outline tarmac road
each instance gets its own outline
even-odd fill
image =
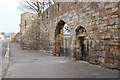
[[[67,59],[69,58],[63,57],[56,57],[52,56],[49,54],[43,51],[29,51],[21,50],[20,45],[16,43],[11,43],[11,63],[8,71],[5,77],[6,78],[118,78],[118,71],[115,71],[107,69],[93,65],[83,61],[71,61]]]

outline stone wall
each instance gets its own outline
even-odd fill
[[[57,25],[60,20],[63,20],[69,27],[69,29],[71,29],[72,40],[71,45],[71,49],[74,49],[75,47],[74,43],[76,39],[75,40],[76,34],[75,29],[79,26],[83,26],[86,30],[87,31],[90,45],[89,56],[89,62],[97,64],[99,64],[102,66],[110,67],[113,68],[117,68],[118,66],[118,61],[117,57],[119,48],[119,39],[117,34],[119,29],[118,24],[118,18],[119,20],[118,13],[118,3],[116,2],[111,2],[113,3],[108,2],[104,3],[96,2],[87,3],[81,2],[82,3],[76,2],[70,2],[72,3],[67,2],[65,3],[57,3],[52,6],[46,10],[43,14],[43,21],[39,21],[42,23],[44,22],[45,26],[47,27],[49,31],[50,37],[49,39],[51,43],[50,42],[51,47],[56,46],[51,42],[55,42],[55,30]],[[50,49],[53,50],[55,49]]]
[[[22,49],[28,49],[29,43],[30,42],[31,42],[30,36],[28,35],[33,35],[29,32],[32,30],[30,29],[35,27],[32,27],[32,26],[35,21],[36,17],[37,16],[31,13],[26,12],[22,14],[21,15],[21,19],[20,28],[21,40],[20,41]],[[34,33],[34,32],[33,31],[33,33]]]
[[[50,50],[51,54],[55,52],[55,30],[60,20],[64,21],[69,27],[71,34],[71,54],[75,55],[74,54],[74,50],[76,47],[75,40],[76,42],[76,29],[80,26],[84,27],[87,33],[89,42],[89,57],[88,55],[89,60],[88,60],[90,63],[99,64],[99,65],[111,68],[118,68],[118,58],[119,52],[118,52],[120,44],[119,46],[118,42],[119,44],[118,32],[120,28],[119,27],[119,23],[118,18],[119,20],[118,6],[119,8],[118,2],[92,2],[88,3],[82,2],[66,2],[62,3],[56,3],[48,8],[42,15],[40,19],[37,19],[38,26],[36,31],[35,28],[30,28],[36,32],[38,38],[36,39],[35,43],[32,44],[32,41],[31,44],[32,46],[36,43],[39,43],[36,47],[40,48],[40,45],[42,45],[41,47],[47,50]],[[34,27],[36,27],[35,25],[34,23]],[[30,29],[29,33],[31,31]],[[31,34],[32,33],[28,34],[31,35]]]

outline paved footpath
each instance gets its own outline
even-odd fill
[[[117,78],[118,76],[118,71],[114,71],[107,69],[103,68],[90,64],[86,62],[80,61],[71,61],[69,60],[65,57],[58,57],[52,56],[49,54],[45,52],[41,51],[29,51],[21,50],[20,45],[17,43],[11,43],[11,62],[8,71],[6,75],[6,78]]]

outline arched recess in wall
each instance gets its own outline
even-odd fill
[[[58,56],[62,55],[63,56],[67,56],[70,50],[70,36],[71,38],[70,34],[70,30],[68,29],[68,25],[62,20],[60,20],[57,25],[55,31],[55,51],[54,55]]]
[[[88,57],[89,53],[88,55],[89,51],[89,42],[88,38],[89,40],[88,36],[89,37],[86,30],[83,26],[78,26],[75,31],[76,31],[76,42],[75,43],[76,47],[75,45],[76,53],[76,59],[80,59],[83,60],[88,61]]]

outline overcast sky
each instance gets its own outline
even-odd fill
[[[22,11],[18,9],[17,4],[19,3],[16,3],[20,0],[0,0],[0,32],[9,32],[7,33],[12,32],[19,32],[20,30],[20,25],[19,27],[20,21],[20,14],[23,13]]]
[[[20,28],[19,26],[20,22],[20,14],[23,12],[21,11],[17,8],[17,4],[16,0],[0,0],[0,32],[19,32]]]

